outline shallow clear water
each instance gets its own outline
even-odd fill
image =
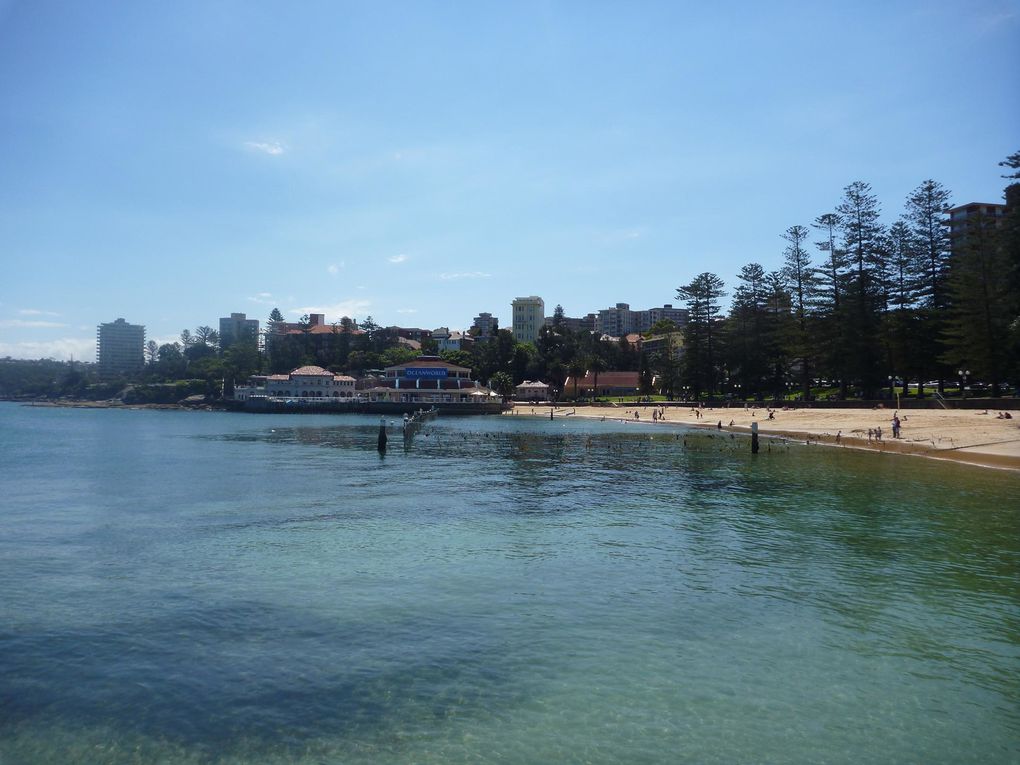
[[[0,763],[136,762],[703,763],[1018,762],[1020,753],[1020,478],[1013,474],[893,455],[862,454],[815,446],[767,444],[755,459],[742,439],[649,425],[515,418],[440,418],[405,452],[391,431],[391,450],[382,460],[375,451],[376,417],[267,416],[208,413],[47,409],[0,405]]]

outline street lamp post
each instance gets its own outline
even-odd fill
[[[968,378],[971,374],[970,370],[961,369],[957,371],[961,379],[961,398],[966,398],[966,387]]]
[[[897,409],[901,408],[900,407],[900,394],[895,390],[896,380],[895,375],[889,375],[888,378],[889,381],[890,397],[895,396],[897,404]]]

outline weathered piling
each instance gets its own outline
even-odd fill
[[[752,422],[751,427],[751,448],[752,454],[757,454],[759,451],[759,447],[758,422]]]
[[[387,435],[385,423],[385,418],[381,416],[380,420],[378,437],[377,442],[377,447],[380,454],[385,454],[387,446]]]

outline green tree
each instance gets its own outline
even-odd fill
[[[944,360],[954,367],[969,369],[974,378],[993,384],[992,395],[996,397],[1009,364],[1009,348],[1010,324],[1016,318],[1011,313],[1009,283],[1001,276],[1010,269],[1005,249],[999,246],[993,229],[995,221],[979,214],[972,221],[953,259],[950,274],[950,287],[952,302],[951,317],[947,330],[947,350]]]
[[[998,163],[999,166],[1008,168],[1013,170],[1014,172],[1001,176],[1006,179],[1020,179],[1020,150],[1010,155],[1004,160]]]
[[[760,264],[752,263],[743,267],[738,275],[738,285],[734,291],[731,312],[726,324],[728,337],[727,350],[728,367],[732,384],[741,386],[745,394],[758,396],[763,392],[768,376],[768,360],[767,291],[765,270]]]
[[[694,397],[698,398],[701,392],[715,390],[718,380],[718,342],[716,325],[720,308],[719,301],[725,296],[723,280],[713,273],[703,272],[687,284],[677,288],[676,298],[686,301],[688,312],[688,320],[684,330],[685,363],[684,368],[684,379],[690,387]]]
[[[511,331],[507,329],[501,329],[496,332],[491,341],[476,346],[476,373],[477,379],[488,379],[497,371],[511,372],[512,364],[517,344]]]
[[[639,373],[639,390],[642,395],[650,395],[653,391],[653,377],[650,363],[646,354],[642,353],[640,358]]]
[[[440,357],[447,362],[459,365],[471,369],[474,363],[474,358],[468,351],[462,350],[448,350],[440,353]]]
[[[915,255],[910,272],[913,278],[910,286],[915,293],[910,301],[917,304],[919,331],[909,339],[916,353],[917,368],[916,373],[920,382],[933,376],[938,377],[940,393],[944,391],[944,379],[949,370],[938,361],[944,350],[942,343],[949,300],[948,280],[951,246],[948,227],[943,223],[950,206],[951,193],[936,181],[929,179],[920,184],[907,198],[903,220],[909,231],[909,244]],[[918,385],[919,391],[923,396],[923,385]]]
[[[592,391],[592,396],[593,400],[598,400],[598,380],[600,372],[606,371],[606,364],[601,355],[595,354],[589,358],[588,366],[593,376]]]
[[[386,349],[381,355],[380,361],[383,367],[395,366],[401,364],[406,364],[416,358],[418,354],[409,348],[397,345]]]
[[[261,359],[255,346],[248,343],[233,343],[223,354],[223,360],[224,376],[230,380],[230,387],[237,381],[242,381],[254,374],[258,373],[261,367]]]
[[[206,344],[195,341],[192,345],[184,350],[184,356],[190,361],[196,361],[211,356],[216,356],[216,352],[214,348]]]
[[[506,372],[500,371],[493,374],[489,380],[489,388],[501,396],[505,401],[512,396],[515,389],[514,382],[510,375]]]
[[[784,253],[783,277],[791,295],[794,320],[785,338],[785,345],[798,364],[801,390],[804,400],[810,400],[812,374],[814,366],[814,351],[810,331],[810,317],[811,303],[816,293],[818,282],[807,248],[809,233],[808,229],[798,224],[788,228],[781,237],[788,243]]]
[[[563,329],[565,313],[562,305],[558,304],[557,305],[554,310],[552,325],[554,329],[559,330]]]
[[[915,267],[916,261],[916,241],[907,222],[901,218],[889,228],[888,292],[889,308],[885,315],[883,331],[888,355],[887,366],[891,376],[901,376],[903,380],[903,395],[907,394],[908,379],[926,365],[916,349],[921,341],[918,330],[918,312],[916,307],[918,281]]]
[[[850,269],[847,293],[849,308],[844,351],[849,359],[851,374],[859,383],[866,397],[871,397],[881,381],[881,366],[877,340],[880,328],[880,319],[885,291],[885,233],[879,221],[880,213],[877,197],[873,194],[870,185],[861,181],[857,181],[844,188],[844,197],[837,209],[840,218],[844,247],[850,259]]]
[[[814,243],[822,255],[821,263],[816,272],[817,282],[812,311],[815,320],[812,325],[812,344],[823,351],[816,358],[816,364],[825,377],[839,381],[841,393],[845,397],[847,389],[847,358],[843,351],[849,321],[844,294],[847,279],[848,261],[846,252],[838,244],[838,232],[842,224],[840,216],[833,211],[817,217],[812,225],[823,237]]]
[[[580,355],[576,355],[570,361],[568,365],[568,373],[573,383],[573,397],[575,401],[578,396],[578,385],[581,378],[585,376],[586,372],[586,363],[584,358]]]
[[[1009,306],[1013,318],[1011,322],[1011,374],[1014,385],[1020,390],[1020,180],[1020,152],[1016,152],[999,164],[1004,167],[1011,168],[1014,172],[1002,177],[1018,182],[1011,183],[1005,188],[1006,212],[1000,223],[999,241],[1008,270],[1006,280],[1010,286]]]
[[[159,379],[168,380],[175,380],[183,377],[187,366],[187,361],[184,355],[182,346],[177,342],[160,345],[158,351],[158,361],[154,370]]]
[[[195,332],[193,336],[196,343],[203,345],[207,345],[211,347],[217,347],[219,342],[219,335],[218,331],[206,325],[196,327]]]
[[[360,327],[366,334],[370,342],[372,342],[376,333],[380,330],[380,326],[374,321],[371,315],[369,314],[361,324]]]
[[[790,361],[784,340],[792,335],[794,324],[792,309],[792,295],[781,271],[771,271],[766,276],[766,363],[768,371],[767,386],[778,399],[786,394],[786,383],[790,375]]]
[[[352,373],[361,372],[368,368],[371,360],[369,354],[364,351],[356,350],[352,350],[348,357],[348,367]]]
[[[668,319],[661,319],[654,323],[645,334],[645,337],[653,337],[663,335],[667,335],[679,331],[678,326],[672,321]]]

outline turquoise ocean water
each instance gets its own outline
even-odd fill
[[[1003,763],[1020,761],[1020,476],[906,457],[774,443],[753,459],[744,440],[665,426],[519,418],[440,418],[405,451],[394,437],[385,459],[374,451],[378,418],[30,408],[0,403],[0,763],[865,763]]]

